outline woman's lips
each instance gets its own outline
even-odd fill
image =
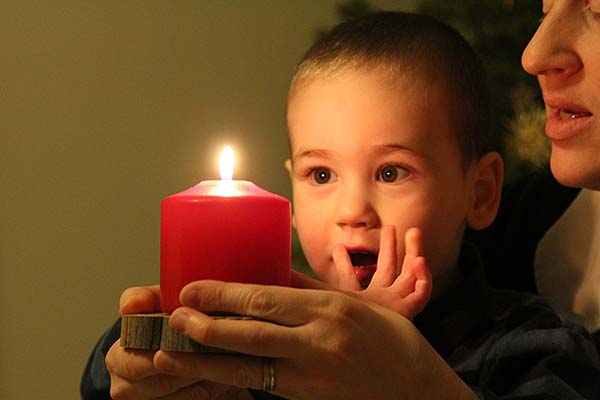
[[[594,123],[594,115],[586,109],[580,106],[571,104],[567,104],[559,102],[548,102],[546,103],[550,110],[545,126],[546,135],[553,141],[561,141],[566,140],[589,128]]]

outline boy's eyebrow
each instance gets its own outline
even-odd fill
[[[318,158],[331,159],[332,155],[330,151],[322,149],[314,149],[302,150],[302,149],[295,154],[292,160],[296,160],[300,158],[307,158],[314,157]]]
[[[379,145],[375,145],[373,152],[377,154],[386,154],[395,152],[399,151],[404,152],[409,152],[420,156],[420,153],[413,149],[407,146],[401,144],[393,143],[389,144]],[[310,149],[304,150],[300,149],[292,158],[292,161],[303,158],[312,158],[310,157],[325,159],[332,159],[333,157],[331,151],[322,149]]]
[[[416,149],[409,146],[404,145],[396,143],[391,143],[389,144],[379,145],[375,145],[373,152],[379,155],[383,155],[396,152],[411,153],[411,154],[420,158],[427,158],[426,154],[421,151]]]
[[[388,153],[398,151],[407,151],[411,152],[416,153],[416,151],[404,145],[392,143],[390,144],[379,145],[375,146],[375,152],[380,153]]]

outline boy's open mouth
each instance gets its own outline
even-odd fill
[[[377,268],[377,259],[378,255],[374,253],[366,251],[348,251],[349,256],[353,266],[355,274],[360,283],[362,289],[367,288],[370,283],[373,276]]]

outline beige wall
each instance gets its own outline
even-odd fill
[[[0,252],[0,399],[77,399],[78,385],[84,363],[97,338],[116,318],[119,293],[128,286],[158,282],[160,200],[202,180],[217,177],[216,154],[224,143],[232,143],[239,157],[236,177],[249,179],[272,191],[289,196],[289,188],[282,164],[286,156],[284,101],[292,67],[314,37],[315,30],[333,24],[335,1],[82,1],[38,2],[8,0],[0,2]],[[377,6],[404,9],[411,1],[376,1]]]

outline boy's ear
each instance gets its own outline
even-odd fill
[[[284,163],[284,167],[287,171],[291,178],[292,169],[291,160],[292,159],[286,159]]]
[[[483,229],[491,225],[495,218],[499,207],[501,196],[504,173],[503,161],[500,155],[496,152],[491,152],[484,155],[474,166],[474,178],[472,189],[473,198],[467,214],[467,224],[471,229],[478,230]]]
[[[292,160],[288,159],[284,162],[284,166],[288,173],[290,179],[291,181],[292,173],[292,168],[291,161]],[[292,213],[292,225],[295,229],[296,228],[296,224],[295,215],[296,214]]]

